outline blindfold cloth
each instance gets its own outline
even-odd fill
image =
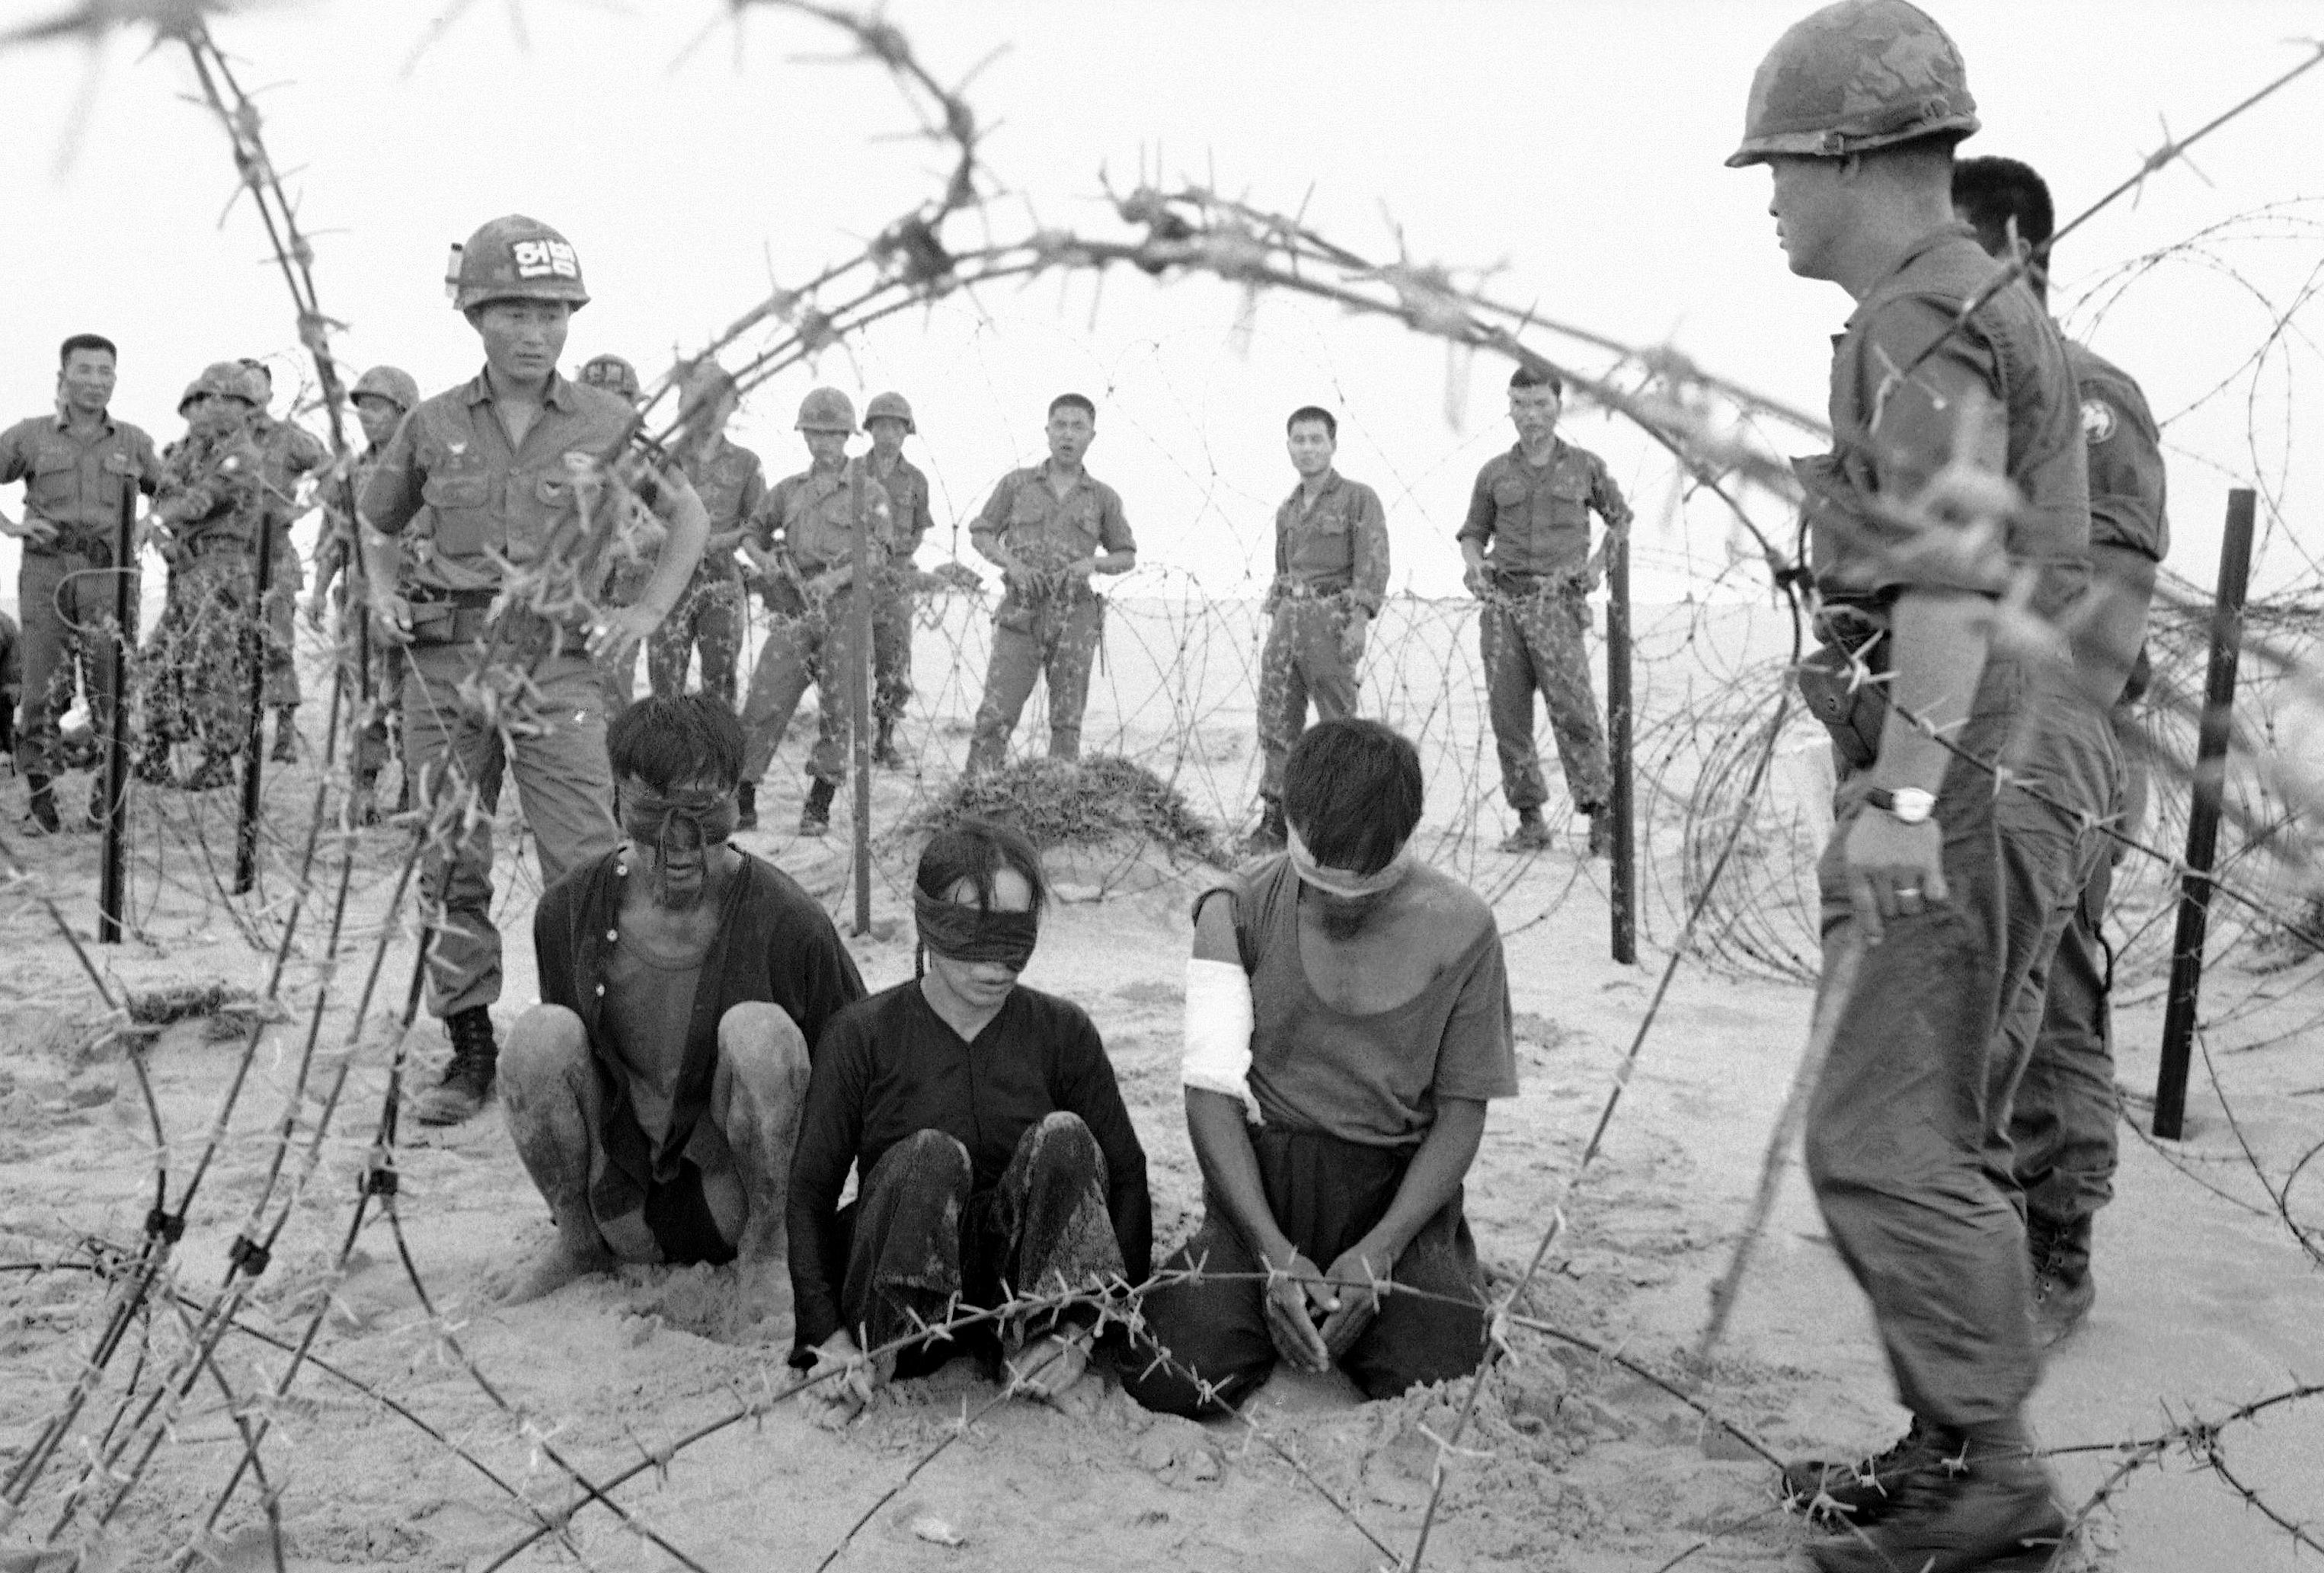
[[[665,859],[673,849],[706,848],[729,841],[736,827],[738,810],[734,795],[717,791],[661,794],[648,790],[622,790],[621,805],[622,827],[634,842],[653,846],[659,858]]]
[[[1408,874],[1411,861],[1411,844],[1408,837],[1384,868],[1370,875],[1357,875],[1342,870],[1325,870],[1318,865],[1296,828],[1287,827],[1286,848],[1291,865],[1302,882],[1325,893],[1344,899],[1357,899],[1379,894],[1398,886]]]
[[[1000,962],[1019,972],[1029,961],[1038,941],[1039,919],[1035,912],[998,912],[933,897],[915,888],[915,914],[920,943],[929,952],[955,961],[973,962]]]

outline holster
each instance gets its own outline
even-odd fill
[[[1867,679],[1886,672],[1885,640],[1876,630],[1860,637],[1850,637],[1858,630],[1826,630],[1833,636],[1805,657],[1794,673],[1797,685],[1810,713],[1826,728],[1841,759],[1853,769],[1867,769],[1876,762],[1888,707],[1882,685]]]

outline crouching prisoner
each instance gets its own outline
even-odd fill
[[[1151,1219],[1146,1162],[1097,1029],[1078,1006],[1017,983],[1035,948],[1047,893],[1038,852],[1015,829],[971,819],[936,834],[922,851],[914,905],[923,961],[919,976],[843,1011],[818,1043],[791,1181],[789,1222],[799,1340],[793,1362],[839,1375],[821,1387],[825,1423],[844,1422],[882,1382],[928,1373],[961,1352],[977,1353],[996,1377],[1003,1362],[1020,1393],[1056,1399],[1084,1374],[1096,1312],[1093,1304],[1060,1305],[912,1338],[964,1311],[1001,1308],[1015,1296],[1093,1293],[1143,1281],[1149,1266]],[[851,1167],[858,1179],[855,1200],[840,1204]]]
[[[1486,1345],[1482,1274],[1462,1209],[1462,1183],[1479,1148],[1488,1100],[1517,1092],[1509,999],[1500,937],[1489,906],[1457,880],[1415,860],[1408,841],[1420,818],[1424,782],[1415,745],[1379,722],[1336,718],[1307,731],[1290,752],[1283,777],[1288,850],[1199,899],[1186,992],[1185,1108],[1190,1137],[1204,1179],[1204,1222],[1163,1271],[1193,1274],[1149,1292],[1123,1382],[1146,1407],[1192,1417],[1240,1403],[1283,1360],[1314,1373],[1340,1365],[1370,1399],[1475,1371]]]
[[[813,1037],[864,989],[827,915],[788,876],[730,846],[744,745],[739,722],[716,698],[698,694],[632,704],[607,730],[625,842],[560,879],[540,900],[533,925],[542,1001],[517,1021],[501,1061],[501,1088],[510,1130],[523,1163],[556,1217],[557,1240],[510,1283],[503,1298],[520,1302],[618,1262],[740,1264],[744,1313],[779,1338],[791,1300],[785,1234],[786,1193]]]

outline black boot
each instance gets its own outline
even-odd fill
[[[294,718],[296,706],[287,704],[276,706],[276,727],[275,741],[270,758],[272,762],[288,764],[296,762],[298,737]]]
[[[62,827],[56,810],[51,778],[46,776],[28,774],[26,778],[30,791],[27,817],[22,827],[24,833],[37,835],[60,833]]]
[[[836,784],[830,781],[816,779],[803,807],[798,832],[802,836],[822,836],[828,832],[830,810],[835,795]]]
[[[1552,845],[1552,839],[1538,807],[1527,807],[1519,810],[1519,820],[1517,829],[1500,843],[1499,850],[1505,852],[1528,852],[1545,850]]]
[[[440,1084],[420,1094],[414,1102],[414,1116],[422,1125],[447,1126],[463,1123],[479,1112],[491,1097],[495,1080],[497,1046],[487,1007],[475,1006],[445,1018],[444,1025],[452,1044],[453,1053]]]
[[[752,830],[758,827],[759,821],[755,801],[756,783],[745,782],[739,786],[736,826],[738,830]]]
[[[904,768],[904,760],[894,746],[892,720],[882,719],[878,723],[872,754],[872,761],[882,768],[896,769]]]

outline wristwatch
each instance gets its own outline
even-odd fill
[[[1906,787],[1892,790],[1875,786],[1866,793],[1866,801],[1871,806],[1886,812],[1900,823],[1910,825],[1923,823],[1932,817],[1936,802],[1935,794],[1921,788]]]

